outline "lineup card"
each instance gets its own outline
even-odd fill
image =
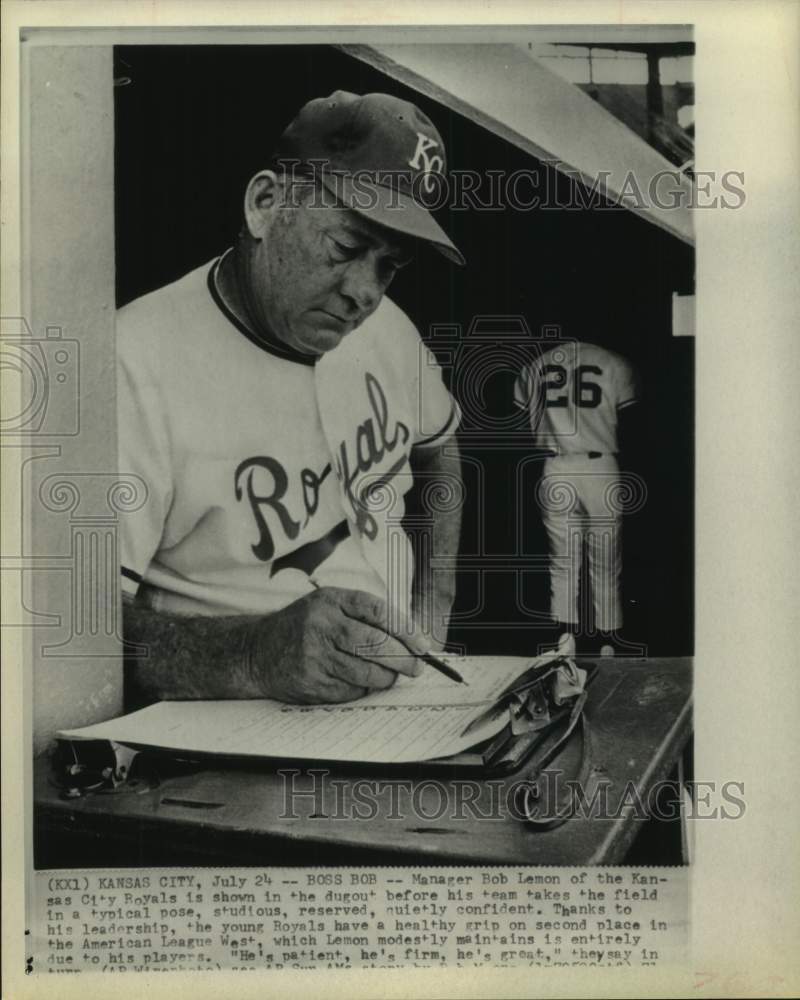
[[[60,737],[69,740],[98,739],[191,752],[244,756],[296,758],[376,763],[397,763],[419,761],[458,753],[499,732],[507,721],[506,712],[492,717],[465,733],[465,729],[491,706],[510,683],[536,663],[543,663],[556,655],[550,654],[535,660],[523,657],[443,657],[463,675],[467,684],[458,684],[429,667],[416,680],[401,676],[391,689],[370,694],[357,701],[338,705],[296,706],[269,700],[180,701],[160,702],[134,713],[85,728],[60,732]]]

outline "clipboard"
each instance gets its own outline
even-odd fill
[[[487,710],[487,714],[507,713],[508,721],[497,733],[462,752],[442,757],[403,763],[351,762],[292,757],[243,758],[219,753],[185,752],[149,746],[135,746],[106,739],[90,739],[79,742],[60,741],[53,759],[55,776],[65,798],[76,797],[89,793],[125,793],[142,790],[181,770],[217,766],[275,771],[285,767],[334,768],[338,773],[409,777],[474,778],[504,777],[525,768],[543,769],[583,724],[583,711],[588,687],[597,672],[596,664],[581,662],[579,668],[585,675],[582,692],[559,703],[556,687],[561,670],[577,670],[574,658],[563,656],[531,668],[517,678]],[[472,725],[478,730],[482,717],[473,720]]]

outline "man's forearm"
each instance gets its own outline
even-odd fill
[[[218,617],[184,617],[164,613],[133,603],[124,605],[124,634],[127,642],[141,648],[137,652],[129,651],[134,683],[139,692],[158,699],[186,699],[271,698],[290,703],[328,703],[354,700],[371,690],[388,688],[400,673],[416,677],[420,670],[418,657],[428,650],[427,642],[405,630],[391,632],[389,606],[383,598],[362,591],[325,586],[315,590],[279,610],[265,615]],[[376,640],[384,652],[362,657],[359,651],[376,647]]]
[[[136,688],[150,697],[165,699],[217,699],[251,697],[258,694],[249,671],[248,642],[253,619],[247,616],[217,617],[186,617],[160,612],[132,602],[125,602],[123,609],[124,636],[127,643],[140,648],[128,658]]]
[[[414,456],[414,472],[428,500],[422,506],[426,523],[421,535],[429,540],[429,544],[420,544],[420,537],[415,537],[415,566],[412,598],[414,619],[441,645],[446,641],[446,620],[450,613],[455,596],[455,560],[460,540],[462,487],[460,454],[455,439],[450,439],[443,448],[429,452],[422,451]]]

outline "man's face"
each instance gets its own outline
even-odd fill
[[[319,355],[336,347],[344,336],[356,328],[376,310],[395,273],[409,261],[409,242],[347,209],[322,204],[315,199],[298,207],[278,209],[267,236],[258,243],[250,262],[249,279],[251,305],[259,321],[290,347],[307,354]]]

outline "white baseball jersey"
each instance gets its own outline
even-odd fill
[[[216,291],[217,260],[126,306],[118,315],[119,471],[141,476],[149,493],[142,509],[120,517],[122,591],[140,595],[152,606],[169,612],[204,615],[272,612],[310,592],[313,583],[360,589],[387,596],[384,544],[388,517],[399,522],[411,480],[408,458],[412,447],[441,443],[458,425],[458,410],[442,382],[440,370],[403,312],[386,297],[373,315],[318,362],[283,345],[257,341],[227,309]],[[370,493],[376,485],[394,490],[394,503],[370,504]],[[397,558],[407,571],[406,590],[414,564],[408,549]]]
[[[575,341],[564,341],[545,351],[541,358],[522,371],[515,384],[515,403],[528,410],[536,445],[561,455],[573,455],[590,453],[613,454],[617,452],[617,411],[637,401],[638,389],[635,373],[629,362],[619,354],[593,344]]]

